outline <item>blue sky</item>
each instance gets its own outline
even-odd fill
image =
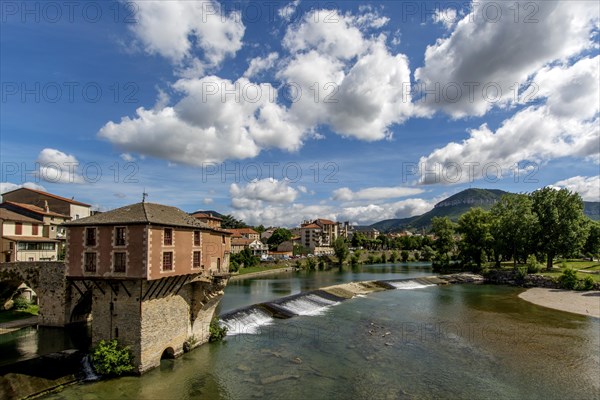
[[[226,2],[207,1],[129,2],[3,2],[1,10],[0,58],[2,93],[0,116],[1,190],[6,191],[23,185],[77,198],[104,210],[140,201],[145,189],[151,201],[178,206],[185,210],[210,209],[233,214],[253,224],[292,226],[307,218],[324,217],[364,224],[384,219],[422,214],[443,198],[471,186],[526,192],[548,185],[567,187],[591,201],[600,201],[599,63],[598,30],[600,7],[597,2],[496,2],[488,0],[475,2]]]

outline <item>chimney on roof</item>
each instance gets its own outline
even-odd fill
[[[44,208],[46,213],[50,212],[49,211],[49,207],[48,202],[47,200],[44,200]]]

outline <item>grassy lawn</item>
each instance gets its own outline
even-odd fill
[[[27,309],[18,311],[14,310],[6,310],[0,311],[0,323],[3,323],[21,319],[27,318],[38,315],[38,305],[30,305]]]
[[[567,267],[576,270],[583,270],[588,272],[600,271],[600,264],[596,261],[568,261],[564,263]],[[540,271],[540,275],[548,276],[558,278],[562,273],[563,269],[563,262],[556,262],[552,271],[550,272],[546,271],[545,268]],[[600,282],[600,274],[596,273],[577,272],[577,279],[583,279],[589,276],[596,282]]]
[[[590,275],[595,282],[600,282],[600,273],[596,273],[600,270],[600,263],[597,261],[570,260],[565,262],[566,266],[575,270],[581,270],[587,272],[577,272],[577,279],[583,279]],[[553,270],[549,272],[546,269],[544,263],[538,275],[542,275],[550,277],[557,278],[562,274],[563,268],[563,261],[555,261],[553,265]],[[504,270],[513,270],[513,262],[503,262],[500,267]],[[488,267],[492,269],[493,265]],[[585,273],[590,272],[592,273]]]
[[[247,268],[242,268],[238,271],[238,275],[243,275],[251,273],[267,271],[280,269],[289,267],[291,265],[286,265],[276,264],[278,265],[260,266],[253,267]]]

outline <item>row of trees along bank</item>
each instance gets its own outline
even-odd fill
[[[515,268],[518,263],[524,264],[530,255],[534,255],[539,260],[545,260],[547,269],[551,271],[555,257],[573,258],[588,257],[593,259],[600,255],[600,222],[589,219],[583,214],[583,202],[580,196],[565,189],[558,190],[548,187],[529,194],[515,194],[505,195],[488,211],[478,208],[473,208],[461,216],[456,224],[445,217],[432,219],[432,231],[435,237],[433,247],[436,253],[433,266],[440,270],[448,269],[454,259],[465,269],[480,270],[484,262],[490,261],[499,267],[502,262],[513,261]]]

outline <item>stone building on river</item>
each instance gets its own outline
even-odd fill
[[[211,226],[174,207],[142,202],[67,223],[67,251],[65,260],[68,280],[80,295],[81,304],[91,303],[92,327],[92,343],[102,340],[115,339],[132,349],[137,370],[141,373],[159,365],[161,358],[179,356],[189,344],[198,345],[208,341],[209,324],[227,283],[229,260],[231,250],[230,233],[217,227]]]

